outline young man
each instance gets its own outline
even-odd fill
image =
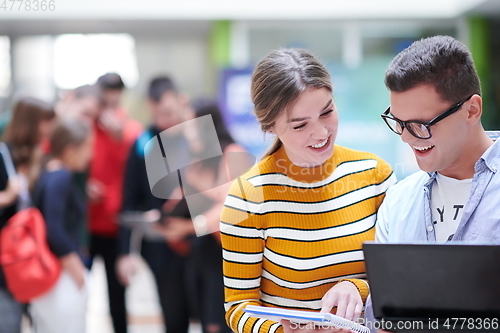
[[[448,36],[436,36],[416,42],[397,56],[391,63],[386,73],[385,81],[390,93],[391,105],[382,116],[391,129],[412,148],[421,171],[408,177],[389,189],[378,213],[376,238],[382,242],[425,241],[445,242],[451,241],[488,242],[500,243],[500,208],[498,204],[500,185],[500,176],[496,172],[500,166],[500,143],[495,143],[488,135],[481,124],[482,104],[480,85],[470,53],[462,43]]]
[[[119,96],[125,87],[119,74],[109,73],[100,77],[97,81],[95,87],[100,92],[101,102],[98,112],[91,117],[94,139],[93,156],[89,166],[87,183],[88,203],[88,225],[90,236],[90,253],[91,257],[101,256],[105,264],[108,290],[109,306],[115,333],[127,333],[127,317],[125,299],[125,288],[118,279],[115,268],[118,255],[118,216],[121,208],[125,168],[130,148],[141,133],[143,128],[139,122],[130,118],[126,110],[119,105]]]
[[[187,97],[178,92],[170,77],[161,76],[155,78],[149,83],[148,100],[152,115],[152,124],[135,142],[130,151],[126,167],[122,211],[123,215],[132,214],[140,215],[147,212],[156,212],[158,216],[168,200],[154,196],[150,188],[145,160],[145,155],[149,153],[147,143],[162,132],[183,122],[190,116],[191,111]],[[187,258],[173,243],[144,237],[141,244],[141,254],[153,273],[156,282],[158,295],[165,322],[165,330],[171,333],[188,333],[189,317],[188,298],[185,287]],[[130,250],[131,230],[126,227],[120,227],[120,233],[121,255],[117,263],[118,275],[123,284],[128,285],[131,277],[135,270],[135,264],[133,259],[129,254]],[[169,131],[170,135],[163,147],[168,156],[175,156],[176,161],[167,158],[168,162],[177,162],[189,160],[189,145],[182,132],[171,133],[176,127]],[[170,193],[161,193],[163,197],[170,197]],[[161,218],[167,218],[167,213],[163,213]],[[162,189],[174,189],[166,186]],[[177,173],[170,173],[176,177]]]
[[[444,243],[450,241],[464,241],[472,243],[491,243],[500,244],[500,208],[499,204],[500,176],[497,171],[500,167],[500,143],[489,137],[481,125],[482,105],[480,85],[470,52],[463,44],[449,36],[435,36],[414,43],[395,57],[386,72],[385,82],[390,92],[391,105],[382,116],[389,128],[411,147],[421,170],[401,181],[389,189],[377,215],[376,238],[379,242],[399,243],[421,241]],[[367,300],[366,320],[373,320],[371,298]]]
[[[102,97],[98,87],[94,85],[84,85],[65,92],[61,100],[58,101],[55,105],[55,110],[58,117],[74,117],[91,126],[94,120],[98,115],[100,111],[102,102]]]

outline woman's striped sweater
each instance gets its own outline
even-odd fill
[[[389,186],[396,182],[389,164],[372,154],[352,150],[335,145],[333,155],[323,166],[312,168],[301,168],[291,163],[283,148],[265,159],[233,182],[221,216],[221,233],[225,292],[226,320],[233,331],[240,333],[260,333],[282,331],[280,324],[268,320],[251,318],[242,311],[248,304],[306,310],[320,310],[322,296],[340,280],[346,279],[357,285],[364,302],[368,293],[368,285],[365,280],[365,270],[361,248],[363,241],[374,239],[374,228],[377,211]]]

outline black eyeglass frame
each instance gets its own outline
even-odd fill
[[[407,121],[403,121],[389,115],[390,113],[390,105],[386,110],[381,116],[384,121],[391,130],[398,135],[402,135],[404,129],[406,128],[410,134],[418,138],[423,139],[431,139],[432,135],[430,127],[454,113],[458,111],[464,103],[471,99],[476,94],[472,94],[467,98],[463,100],[452,106],[428,122],[424,122],[413,120]],[[429,135],[425,137],[420,136],[413,132],[410,126],[406,125],[411,123],[425,126]],[[388,123],[387,119],[395,121],[401,126],[401,132],[399,133]]]

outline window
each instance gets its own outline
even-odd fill
[[[0,36],[0,97],[6,97],[10,94],[11,74],[10,47],[10,39],[6,36]]]
[[[67,34],[58,36],[55,40],[54,45],[54,78],[56,86],[61,89],[71,89],[86,84],[91,84],[95,83],[98,77],[109,72],[117,72],[122,78],[127,87],[132,87],[137,84],[139,77],[136,58],[135,47],[135,43],[133,37],[127,34]]]

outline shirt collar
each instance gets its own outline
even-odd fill
[[[500,134],[500,131],[496,132],[487,132],[488,136],[495,141],[483,154],[480,159],[476,162],[475,167],[475,173],[483,171],[487,168],[493,172],[495,172],[499,169],[500,163],[500,140],[497,140]]]
[[[424,185],[424,187],[428,188],[429,189],[432,185],[432,184],[436,178],[437,174],[437,172],[434,172],[430,173],[426,173],[429,175],[429,179],[428,180]]]
[[[500,166],[500,140],[496,140],[500,137],[500,131],[486,131],[489,137],[495,141],[483,154],[479,160],[475,164],[475,173],[483,172],[487,169],[491,170],[492,172],[496,172]],[[423,185],[429,189],[437,175],[437,172],[433,172],[428,174],[430,179]]]

